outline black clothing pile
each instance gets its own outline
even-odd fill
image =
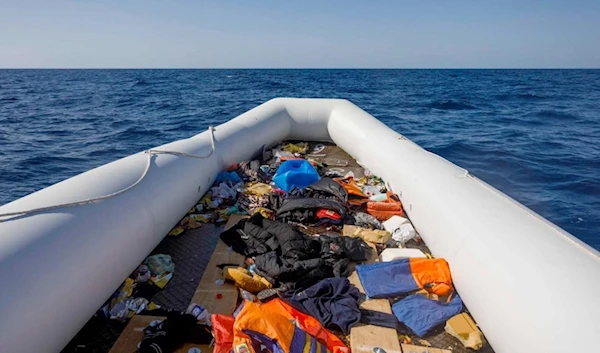
[[[173,311],[167,313],[166,319],[154,326],[150,326],[144,329],[144,337],[140,343],[139,350],[140,353],[165,353],[175,351],[178,347],[187,342],[197,344],[210,344],[213,338],[209,327],[204,325],[199,325],[195,316]]]
[[[325,327],[329,329],[342,331],[345,334],[349,334],[351,327],[360,321],[360,315],[359,305],[360,293],[358,289],[349,282],[347,278],[329,278],[323,280],[312,286],[304,290],[290,291],[284,293],[284,298],[294,306],[304,312],[309,314],[317,319]]]
[[[284,284],[288,288],[305,288],[325,278],[332,277],[345,277],[349,275],[348,265],[350,261],[362,261],[370,257],[371,249],[362,239],[339,236],[325,235],[316,238],[304,235],[288,224],[263,218],[260,214],[255,214],[253,217],[239,221],[236,225],[221,234],[221,239],[235,251],[249,257],[253,257],[256,265],[256,273],[264,277],[275,285]]]
[[[412,334],[411,330],[403,324],[399,322],[393,314],[370,310],[360,309],[359,306],[361,295],[357,287],[350,283],[347,278],[327,278],[304,290],[287,291],[283,294],[283,298],[298,309],[316,318],[325,328],[336,331],[340,331],[347,335],[352,327],[360,322],[366,324],[391,328],[402,334]]]
[[[336,200],[317,198],[290,198],[285,200],[281,206],[277,211],[276,218],[284,222],[289,222],[308,223],[313,224],[318,222],[317,216],[317,212],[322,209],[334,211],[339,215],[340,219],[344,218],[346,214],[346,210],[342,203]]]

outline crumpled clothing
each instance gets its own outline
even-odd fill
[[[215,179],[215,184],[219,184],[222,182],[228,181],[233,183],[234,184],[240,183],[243,181],[237,173],[232,171],[233,172],[220,172],[217,176],[216,181]]]
[[[238,198],[238,204],[240,208],[244,210],[250,214],[253,214],[253,210],[257,208],[266,207],[269,205],[269,200],[268,196],[262,196],[243,194]]]
[[[362,198],[366,198],[366,196],[362,191],[361,187],[355,181],[353,176],[346,176],[342,178],[334,178],[335,181],[341,184],[346,191],[348,195],[353,195]]]
[[[372,248],[360,238],[341,236],[334,233],[324,233],[319,236],[319,240],[322,242],[321,258],[328,262],[332,258],[335,263],[338,259],[342,258],[357,262],[366,261],[372,256]],[[336,277],[346,277],[350,274],[346,272],[340,272],[338,275],[336,272]],[[348,271],[348,268],[342,268],[343,271]]]
[[[403,335],[409,335],[413,332],[404,324],[399,322],[395,315],[378,311],[368,310],[364,309],[360,309],[361,315],[360,322],[364,324],[390,328],[394,329],[399,333]]]
[[[346,214],[346,208],[341,202],[329,199],[307,198],[290,198],[285,200],[276,213],[276,218],[287,222],[291,221],[309,223],[314,223],[318,222],[316,215],[319,209],[327,209],[336,212],[343,219]]]
[[[310,287],[300,291],[288,292],[284,293],[284,298],[300,310],[309,314],[316,318],[323,326],[329,329],[342,331],[346,335],[350,333],[350,328],[354,325],[359,322],[361,314],[359,308],[360,292],[355,286],[351,284],[347,278],[341,278],[336,277],[325,279]]]
[[[252,181],[256,182],[269,183],[269,178],[267,174],[263,172],[260,168],[260,163],[257,159],[252,161],[244,161],[240,163],[238,167],[237,172],[241,177],[245,181]]]
[[[117,303],[110,311],[110,318],[119,320],[123,321],[129,318],[133,317],[133,315],[138,314],[142,311],[145,310],[150,301],[144,298],[128,298]]]
[[[228,182],[223,182],[215,186],[210,189],[212,196],[212,200],[219,199],[235,199],[237,195],[237,189],[243,185],[242,183],[235,184],[235,185]]]
[[[340,215],[334,211],[326,209],[319,209],[316,214],[316,219],[317,217],[319,221],[318,224],[331,224],[338,225],[342,223],[342,219]]]
[[[458,314],[462,311],[463,303],[459,296],[455,294],[450,301],[446,303],[433,300],[419,294],[413,294],[399,301],[392,306],[392,311],[399,321],[403,323],[415,332],[420,337],[426,335],[431,329]]]
[[[387,231],[383,230],[375,229],[369,229],[351,225],[344,225],[343,230],[343,236],[358,237],[365,241],[380,244],[384,244],[388,242],[391,238],[391,233]]]
[[[267,184],[258,182],[259,183],[254,183],[248,184],[247,183],[245,192],[248,194],[253,195],[262,196],[270,194],[272,190],[271,186]]]
[[[337,200],[341,202],[346,202],[348,199],[348,195],[345,189],[337,182],[330,178],[326,177],[321,179],[310,185],[306,188],[307,192],[307,196],[315,198],[332,198]]]
[[[184,343],[187,342],[195,344],[209,344],[213,338],[209,327],[197,324],[197,319],[193,315],[175,312],[168,312],[165,320],[154,326],[150,326],[144,329],[144,337],[140,343],[139,353],[173,352]]]
[[[133,292],[132,297],[135,298],[144,298],[148,300],[149,302],[153,297],[154,295],[160,291],[160,287],[154,284],[154,280],[150,282],[147,282],[137,283]]]
[[[382,223],[374,217],[366,213],[361,212],[357,212],[353,214],[354,222],[354,224],[361,227],[377,229],[384,229],[384,227]]]
[[[266,219],[274,220],[275,216],[275,215],[274,211],[271,210],[264,207],[258,207],[254,209],[253,210],[251,216],[257,213],[258,213]]]
[[[306,193],[305,190],[300,188],[295,187],[290,190],[290,191],[283,194],[283,198],[291,198],[304,197]]]
[[[255,272],[275,284],[284,284],[290,288],[297,288],[309,286],[324,278],[340,275],[347,276],[348,272],[349,256],[354,256],[354,251],[359,249],[354,246],[346,247],[346,243],[334,246],[334,252],[329,251],[329,247],[323,248],[322,242],[314,237],[310,237],[299,232],[289,224],[265,219],[256,214],[250,218],[242,220],[232,227],[220,234],[220,238],[235,251],[249,257],[253,257],[256,265]],[[342,237],[352,241],[362,242],[362,240],[348,237]],[[327,255],[321,252],[327,250]]]
[[[233,334],[233,329],[235,320],[236,319],[232,316],[221,314],[212,314],[211,317],[212,329],[214,337],[214,344],[213,353],[230,353],[232,348],[234,339]]]

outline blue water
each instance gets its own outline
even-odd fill
[[[428,149],[463,167],[599,250],[600,247],[600,70],[0,70],[0,205],[89,169],[153,146],[193,135],[206,129],[209,124],[219,124],[271,98],[281,96],[306,97],[336,97],[349,99],[396,130]]]

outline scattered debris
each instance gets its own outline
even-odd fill
[[[419,341],[419,345],[420,343],[421,345],[431,347],[431,343],[429,341],[422,339],[417,340]]]
[[[477,350],[481,348],[483,344],[482,339],[482,334],[468,313],[461,313],[451,318],[446,322],[445,331],[449,334],[458,339],[465,347]]]
[[[243,266],[221,263],[222,277],[212,280],[218,287],[229,281],[237,286],[246,304],[238,309],[250,316],[250,309],[260,314],[262,309],[248,304],[263,301],[264,306],[291,297],[307,306],[304,311],[316,313],[306,321],[320,323],[319,332],[332,335],[315,338],[333,340],[333,335],[323,327],[333,329],[342,340],[328,342],[340,350],[332,353],[347,353],[345,343],[349,343],[348,331],[360,318],[360,295],[350,296],[326,286],[333,277],[347,277],[355,265],[369,259],[376,249],[381,263],[356,266],[357,272],[368,298],[384,298],[394,301],[393,312],[369,317],[375,322],[370,324],[394,328],[400,333],[399,338],[404,353],[447,353],[451,351],[432,347],[437,341],[419,338],[446,322],[446,332],[460,340],[468,348],[479,349],[482,345],[482,334],[467,313],[455,315],[463,310],[462,303],[453,288],[448,265],[444,259],[432,259],[405,213],[399,197],[387,189],[384,181],[367,170],[361,176],[348,160],[327,154],[325,145],[302,143],[283,143],[270,149],[263,148],[262,159],[241,162],[218,174],[211,188],[167,235],[182,236],[187,229],[197,228],[207,223],[220,224],[226,223],[221,238],[230,249],[247,256]],[[155,309],[157,305],[151,301],[152,295],[166,286],[173,276],[175,265],[169,255],[157,254],[148,257],[125,282],[106,307],[107,315],[122,321],[141,311]],[[192,303],[185,312],[195,318],[196,324],[211,325],[210,313],[200,305]],[[340,324],[340,317],[332,317],[341,312],[354,315],[352,320]],[[224,299],[223,292],[213,291],[211,301]],[[235,318],[222,315],[222,319],[233,325]],[[249,347],[236,351],[254,353]],[[183,319],[173,316],[170,320],[177,323]],[[380,353],[386,352],[383,346],[375,349]],[[411,344],[417,339],[419,346]],[[253,325],[250,320],[243,325]],[[222,349],[229,351],[226,343]],[[308,326],[307,334],[313,335]],[[269,316],[269,320],[279,320]],[[327,341],[319,341],[326,346]]]

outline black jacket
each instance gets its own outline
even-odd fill
[[[347,202],[348,198],[347,192],[342,185],[330,178],[325,177],[320,179],[306,188],[307,192],[307,196],[315,198],[327,198],[334,199],[343,203]]]
[[[371,249],[361,240],[356,238],[328,236],[312,237],[302,234],[290,225],[281,222],[268,220],[258,214],[248,219],[242,220],[234,226],[220,235],[221,239],[235,251],[249,257],[253,257],[256,265],[256,272],[266,278],[274,284],[284,284],[290,288],[303,288],[311,285],[322,279],[330,277],[343,277],[349,275],[348,266],[350,261],[360,261],[369,257],[365,253]]]
[[[315,223],[319,220],[316,218],[316,214],[319,209],[325,209],[334,211],[340,215],[342,220],[345,217],[346,209],[342,203],[336,200],[317,198],[296,198],[292,199],[286,199],[277,211],[276,216],[277,219],[287,222],[291,221],[305,223]]]

